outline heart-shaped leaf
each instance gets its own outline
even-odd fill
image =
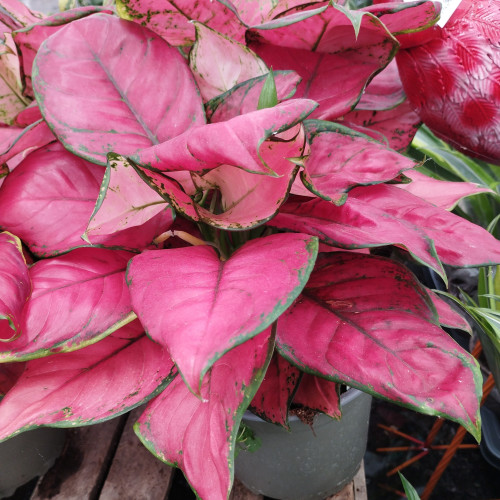
[[[278,424],[288,429],[288,410],[302,374],[297,368],[276,352],[270,362],[263,380],[249,407],[254,413],[263,419],[272,423]]]
[[[33,97],[32,78],[32,70],[35,57],[42,43],[50,36],[60,30],[63,26],[76,20],[88,16],[97,12],[112,12],[108,9],[96,6],[90,6],[73,9],[55,14],[38,20],[34,24],[30,23],[25,27],[20,29],[13,33],[14,40],[17,46],[22,67],[23,77],[26,87],[26,93]]]
[[[232,165],[253,173],[277,175],[262,157],[260,149],[264,142],[272,136],[290,129],[305,119],[317,106],[315,102],[304,99],[294,99],[279,104],[272,108],[268,108],[237,116],[225,122],[210,124],[189,130],[174,139],[141,151],[131,158],[136,162],[145,167],[162,171],[172,171],[185,170],[201,172],[223,165]]]
[[[237,85],[230,90],[206,103],[206,110],[207,118],[211,123],[222,122],[243,114],[249,113],[258,109],[258,104],[261,93],[268,76],[264,76],[256,77]],[[278,101],[282,101],[293,96],[301,79],[299,75],[292,71],[280,71],[273,72],[277,93]]]
[[[91,238],[95,235],[108,235],[131,227],[140,226],[164,210],[170,210],[173,222],[174,214],[168,206],[164,199],[148,186],[137,174],[126,159],[111,152],[108,156],[108,163],[94,211],[85,232],[85,238]],[[168,229],[167,225],[164,230]]]
[[[340,419],[342,415],[340,405],[339,387],[335,382],[306,373],[301,379],[297,391],[294,396],[293,402],[310,409],[324,413],[333,418]]]
[[[338,205],[343,204],[347,198],[347,191],[358,185],[376,184],[394,179],[403,171],[416,167],[418,163],[392,150],[364,135],[356,132],[342,125],[324,121],[311,120],[306,122],[306,127],[309,143],[311,147],[310,154],[301,173],[301,177],[305,185],[314,193],[321,197]]]
[[[192,75],[183,57],[159,37],[141,26],[104,14],[97,14],[70,23],[46,40],[38,52],[34,66],[35,77],[33,83],[36,96],[43,115],[56,135],[68,149],[78,155],[100,164],[106,164],[106,154],[111,151],[128,155],[176,136],[189,128],[205,122],[203,107]],[[135,78],[140,73],[142,78]],[[148,94],[152,99],[145,99]]]
[[[80,238],[86,229],[100,191],[104,170],[100,167],[75,156],[67,151],[58,143],[54,143],[29,155],[6,179],[0,192],[0,226],[7,230],[16,233],[38,256],[50,256],[82,246],[89,246]],[[171,223],[172,217],[170,210],[164,210],[142,225],[131,227],[115,234],[93,237],[92,242],[96,244],[129,249],[141,249],[150,245],[153,239],[167,229]]]
[[[190,65],[204,101],[208,101],[213,98],[228,91],[236,85],[253,78],[267,74],[269,70],[263,61],[246,46],[205,26],[199,22],[195,22],[196,34],[196,41],[189,54]]]
[[[427,414],[444,416],[458,422],[479,439],[480,434],[479,413],[479,401],[482,394],[482,378],[476,361],[470,354],[462,350],[437,324],[437,318],[430,299],[413,275],[402,266],[390,260],[372,256],[347,253],[333,253],[319,261],[299,299],[279,318],[276,343],[280,353],[295,364],[311,373],[350,385]]]
[[[432,204],[447,210],[452,210],[461,199],[472,195],[491,191],[487,188],[482,187],[477,184],[470,182],[453,182],[434,179],[415,170],[405,173],[413,182],[396,186],[423,199]]]
[[[0,417],[2,424],[0,435],[0,441],[37,426],[46,425],[60,427],[71,427],[98,423],[124,413],[157,395],[174,377],[174,367],[166,350],[151,341],[143,334],[120,337],[120,331],[117,337],[113,335],[96,344],[76,352],[51,355],[49,364],[46,360],[33,360],[28,362],[25,370],[14,386],[0,404]]]
[[[333,4],[324,11],[299,22],[279,28],[279,19],[250,30],[250,47],[274,70],[286,69],[296,71],[303,79],[297,90],[297,97],[305,97],[316,100],[320,105],[313,115],[314,118],[330,120],[343,115],[355,106],[369,80],[389,63],[397,49],[397,42],[378,19],[371,14],[346,10],[337,4]]]
[[[202,246],[145,252],[133,258],[126,273],[132,299],[133,308],[147,332],[154,340],[167,347],[186,382],[194,392],[198,393],[204,375],[217,359],[229,350],[255,336],[272,323],[295,299],[306,282],[315,260],[317,249],[317,240],[300,234],[280,234],[249,241],[225,261],[221,261],[214,249],[208,246]]]
[[[95,342],[110,334],[122,325],[132,321],[130,296],[125,281],[125,270],[128,260],[134,255],[127,252],[91,248],[77,250],[52,259],[40,260],[30,268],[30,276],[32,284],[32,294],[23,311],[21,321],[22,336],[0,348],[0,360],[7,361],[33,359],[57,352],[66,352],[78,349]]]
[[[195,29],[192,21],[198,21],[213,29],[225,34],[235,40],[244,43],[245,27],[234,13],[230,2],[224,1],[208,1],[177,0],[173,2],[166,0],[116,0],[117,10],[120,16],[140,24],[159,34],[170,44],[174,46],[182,46],[191,45],[195,40]]]
[[[206,500],[217,500],[228,498],[233,480],[235,442],[243,412],[254,395],[263,376],[273,348],[273,338],[270,328],[235,348],[214,364],[201,389],[202,400],[190,392],[179,376],[155,400],[151,401],[135,426],[135,431],[145,446],[160,459],[170,464],[181,468],[199,498]]]
[[[20,336],[21,332],[20,322],[22,310],[31,293],[31,283],[26,262],[23,255],[22,246],[21,241],[15,236],[7,232],[0,233],[0,342],[9,342]]]

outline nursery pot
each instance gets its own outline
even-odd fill
[[[0,498],[12,495],[18,487],[48,471],[62,451],[65,440],[66,429],[57,428],[46,428],[42,427],[26,432],[0,443]]]
[[[246,487],[255,493],[282,500],[320,500],[339,491],[351,481],[359,468],[366,449],[371,401],[371,396],[355,389],[350,389],[341,396],[342,418],[338,421],[320,413],[315,416],[312,427],[303,423],[295,416],[290,417],[290,432],[277,425],[271,424],[248,412],[244,414],[243,421],[263,443],[255,452],[241,451],[235,461],[235,475]]]

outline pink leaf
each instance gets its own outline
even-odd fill
[[[36,101],[32,101],[29,105],[20,112],[19,112],[14,121],[15,125],[23,128],[28,126],[32,124],[37,121],[42,119],[42,116],[40,110]]]
[[[195,40],[195,29],[192,21],[198,21],[213,29],[225,34],[235,40],[244,43],[245,26],[241,22],[230,7],[232,7],[230,2],[209,1],[194,2],[190,0],[176,0],[172,2],[165,0],[117,0],[117,10],[120,16],[138,23],[161,35],[169,44],[176,46],[191,45]]]
[[[46,40],[38,52],[35,67],[38,74],[33,84],[42,113],[58,138],[73,152],[96,163],[106,164],[106,154],[110,151],[128,155],[176,136],[184,131],[205,121],[203,107],[190,71],[181,55],[160,38],[141,26],[104,14],[97,14],[69,24]],[[148,94],[154,96],[154,106],[150,99],[143,99]],[[141,79],[136,78],[137,73],[142,75]]]
[[[101,167],[90,163],[68,152],[57,142],[31,154],[7,177],[0,191],[0,226],[18,235],[30,248],[36,254],[42,256],[54,255],[81,246],[88,246],[80,237],[85,231],[98,197],[104,171]],[[132,227],[111,235],[94,236],[93,243],[130,249],[141,249],[150,245],[153,239],[167,228],[171,222],[171,212],[167,210],[161,212],[141,226]]]
[[[41,20],[44,16],[43,14],[29,9],[19,0],[2,0],[2,8],[0,12],[0,22],[13,30],[35,23]]]
[[[205,102],[231,89],[236,85],[253,78],[267,74],[269,70],[263,61],[247,47],[205,26],[198,22],[194,22],[197,34],[196,41],[189,54],[190,66],[200,90],[202,97]]]
[[[300,379],[301,373],[297,368],[276,352],[271,359],[264,378],[250,405],[250,409],[261,418],[284,427],[288,429],[288,410]]]
[[[306,125],[311,151],[301,175],[304,184],[314,193],[321,197],[338,205],[345,203],[348,191],[358,185],[376,184],[389,181],[398,176],[401,172],[416,167],[418,163],[388,148],[366,136],[358,133],[342,125],[324,121],[310,120]]]
[[[280,234],[249,241],[238,250],[226,261],[221,261],[213,248],[202,246],[145,252],[133,258],[126,273],[132,299],[133,309],[152,338],[168,348],[183,378],[193,391],[198,393],[203,377],[216,360],[229,350],[255,336],[272,323],[291,303],[300,292],[306,281],[316,256],[316,239],[297,234],[289,235]]]
[[[31,293],[31,281],[28,272],[28,268],[25,260],[23,254],[21,241],[15,236],[4,231],[0,236],[0,342],[7,342],[12,341],[21,335],[21,330],[20,323],[22,310]]]
[[[34,60],[41,45],[46,39],[58,31],[67,24],[84,17],[88,16],[97,12],[106,12],[111,13],[110,9],[105,9],[95,6],[91,6],[73,9],[40,19],[17,31],[13,35],[19,52],[23,75],[25,81],[27,94],[33,97],[32,78],[32,69]]]
[[[102,235],[109,235],[128,228],[140,226],[162,212],[169,210],[168,205],[163,198],[153,190],[140,178],[127,160],[121,156],[110,153],[108,157],[108,163],[95,208],[85,232],[86,238]],[[170,210],[172,222],[174,213]],[[163,229],[168,230],[168,224]]]
[[[132,321],[130,296],[125,281],[125,270],[128,260],[134,255],[127,252],[102,249],[89,248],[77,250],[56,258],[38,261],[30,268],[30,276],[32,284],[32,294],[23,311],[21,323],[22,337],[6,345],[0,354],[1,360],[24,360],[44,356],[56,352],[66,352],[81,348],[102,339],[120,326]]]
[[[282,354],[300,367],[307,367],[307,371],[350,385],[428,414],[445,416],[460,423],[476,437],[479,433],[479,402],[482,392],[482,379],[475,359],[461,348],[438,326],[429,297],[410,272],[400,265],[390,260],[377,257],[345,253],[333,253],[318,262],[305,289],[298,300],[278,321],[277,346]]]
[[[259,77],[253,78],[236,86],[227,92],[209,101],[206,105],[206,110],[207,118],[211,123],[222,122],[243,114],[249,113],[258,109],[258,101],[267,76],[267,75]],[[274,73],[274,78],[277,91],[278,101],[282,101],[293,96],[300,81],[300,76],[292,71],[280,71]]]
[[[396,35],[424,30],[435,24],[438,20],[441,12],[441,3],[431,1],[419,0],[411,2],[399,2],[395,1],[364,7],[362,10],[366,12],[370,12],[379,18],[385,25],[393,35]]]
[[[163,461],[181,468],[199,498],[206,500],[218,500],[228,497],[232,485],[235,443],[242,415],[262,379],[272,351],[273,343],[270,328],[259,335],[230,351],[214,365],[201,389],[201,399],[192,394],[179,376],[155,400],[151,401],[135,426],[135,430],[141,440],[150,451]]]
[[[341,417],[339,386],[334,382],[306,373],[300,381],[297,392],[294,396],[293,402],[314,410],[319,411],[328,415],[333,418],[340,419]]]
[[[163,171],[187,170],[200,172],[223,165],[233,165],[252,173],[277,175],[262,157],[260,149],[264,142],[272,136],[287,130],[305,119],[318,104],[306,99],[295,99],[281,103],[274,107],[260,110],[236,117],[226,122],[210,124],[192,129],[171,140],[141,151],[132,157],[135,162],[147,167]]]
[[[434,179],[415,170],[404,173],[413,181],[408,184],[396,185],[398,187],[419,197],[432,204],[447,210],[453,209],[459,201],[465,197],[484,192],[491,192],[490,190],[470,182],[453,182]]]
[[[440,324],[445,327],[460,329],[472,334],[472,330],[470,325],[464,316],[451,307],[446,301],[437,294],[431,290],[427,290],[427,291],[438,313]]]
[[[79,425],[95,424],[126,412],[153,397],[170,382],[173,376],[173,365],[166,350],[151,341],[143,334],[130,337],[111,336],[96,344],[75,352],[52,355],[48,363],[46,359],[29,361],[25,370],[17,382],[0,404],[0,416],[2,423],[0,434],[0,440],[41,425],[54,425],[58,427],[72,427]]]
[[[276,70],[284,69],[296,71],[303,79],[297,90],[297,97],[305,97],[316,100],[320,105],[313,115],[314,118],[331,120],[346,113],[355,106],[370,79],[388,64],[397,48],[397,43],[379,20],[370,14],[357,11],[349,11],[334,3],[323,12],[298,22],[281,27],[282,18],[250,30],[251,47],[271,67]]]
[[[27,363],[16,362],[14,363],[4,363],[0,364],[0,399],[12,388],[24,370]]]

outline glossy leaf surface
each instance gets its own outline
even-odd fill
[[[190,392],[180,377],[176,378],[163,392],[160,396],[150,402],[135,426],[136,432],[147,448],[163,461],[181,468],[190,484],[201,499],[208,500],[217,500],[228,498],[233,480],[234,454],[236,437],[242,415],[253,396],[264,374],[266,366],[271,354],[273,345],[270,327],[267,330],[229,352],[221,359],[214,364],[201,388],[201,399]]]
[[[358,185],[364,185],[375,184],[391,180],[399,175],[403,171],[416,167],[418,163],[392,150],[364,135],[356,132],[340,124],[335,124],[331,122],[311,120],[306,122],[306,128],[311,151],[301,175],[303,182],[312,192],[325,199],[339,205],[345,202],[349,190]]]
[[[344,114],[354,107],[368,81],[390,62],[398,44],[379,20],[370,14],[347,10],[334,3],[323,12],[304,20],[279,28],[280,20],[273,21],[250,31],[250,47],[274,70],[295,70],[303,79],[297,90],[297,97],[306,97],[315,100],[321,104],[313,115],[314,118],[331,120]]]
[[[317,250],[317,240],[300,234],[287,235],[281,234],[250,241],[238,250],[226,261],[221,261],[214,249],[208,246],[202,246],[145,252],[133,258],[126,273],[132,299],[133,309],[148,333],[154,340],[167,347],[184,379],[193,391],[199,392],[204,374],[227,351],[255,336],[268,326],[291,304],[305,284],[313,266]]]
[[[313,111],[317,104],[307,99],[295,99],[281,103],[274,107],[256,111],[239,116],[225,122],[210,124],[192,129],[171,140],[144,150],[131,158],[136,162],[147,167],[164,171],[190,170],[200,172],[224,165],[233,165],[250,172],[271,175],[277,175],[262,157],[261,147],[267,139],[294,126],[303,120]]]
[[[140,226],[162,212],[170,210],[165,200],[152,189],[141,179],[127,160],[119,155],[109,154],[107,166],[95,208],[85,233],[86,237],[92,240],[95,235],[108,235],[131,227]],[[166,223],[164,230],[169,229]],[[173,212],[171,218],[173,222]]]
[[[215,1],[205,2],[194,2],[190,0],[176,0],[172,2],[165,0],[117,0],[117,11],[120,16],[143,25],[162,36],[170,44],[176,46],[192,45],[195,40],[195,29],[192,21],[198,21],[213,29],[225,34],[237,41],[244,42],[244,26],[231,9],[227,7],[231,3]]]
[[[20,326],[22,310],[31,293],[31,283],[26,262],[23,255],[22,245],[19,239],[6,231],[0,234],[0,342],[7,342],[13,340],[21,335],[21,326]]]
[[[211,123],[222,122],[243,114],[249,113],[258,109],[259,98],[268,75],[264,75],[246,81],[236,86],[227,92],[210,100],[206,105],[206,110],[207,118]],[[293,96],[300,81],[300,76],[296,73],[292,71],[280,71],[273,73],[277,91],[278,100],[281,101]]]
[[[29,361],[25,370],[15,385],[0,404],[0,416],[2,423],[0,434],[0,440],[40,425],[52,425],[58,427],[71,427],[98,423],[128,411],[154,396],[170,381],[173,375],[173,365],[165,349],[149,340],[144,334],[121,338],[120,331],[98,343],[77,352],[52,355],[49,362],[45,359]]]
[[[263,380],[250,405],[252,412],[265,420],[282,426],[288,429],[288,411],[301,376],[301,372],[297,368],[276,352],[275,352],[270,362]]]
[[[247,47],[195,21],[196,34],[196,41],[189,54],[190,65],[202,96],[205,102],[231,89],[236,85],[248,80],[268,73],[268,68],[262,60]]]
[[[97,14],[69,24],[49,38],[39,50],[34,67],[37,77],[34,81],[34,88],[42,114],[58,137],[69,150],[96,163],[106,164],[106,154],[111,151],[126,155],[167,140],[204,121],[203,107],[190,71],[183,57],[162,39],[141,26],[104,14]],[[149,94],[153,99],[144,99]],[[140,73],[142,78],[135,78]]]
[[[353,386],[424,413],[445,416],[462,424],[475,436],[480,437],[479,400],[482,393],[482,379],[476,362],[470,354],[464,351],[438,326],[436,314],[425,291],[406,269],[393,261],[377,257],[346,253],[333,253],[318,262],[301,296],[279,320],[276,340],[279,351],[294,363],[312,373]]]
[[[6,361],[30,359],[61,351],[65,352],[81,348],[97,341],[108,335],[121,324],[132,321],[130,296],[125,281],[125,271],[128,260],[134,255],[127,252],[90,248],[77,250],[55,258],[39,261],[32,266],[29,272],[32,284],[32,294],[23,311],[21,322],[22,337],[1,347],[0,360]]]

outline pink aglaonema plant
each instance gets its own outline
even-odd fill
[[[206,500],[227,498],[232,487],[236,436],[245,409],[287,428],[289,408],[295,403],[340,419],[339,391],[342,383],[415,410],[452,419],[480,438],[481,375],[474,359],[450,338],[440,325],[469,329],[466,321],[416,279],[402,261],[428,266],[447,280],[443,266],[480,266],[500,263],[500,243],[486,231],[448,212],[461,198],[480,191],[475,185],[432,182],[414,170],[420,164],[404,154],[419,121],[407,104],[393,59],[406,32],[427,32],[440,16],[438,2],[385,3],[378,9],[350,10],[340,2],[203,1],[117,0],[117,13],[101,8],[78,9],[43,19],[13,0],[0,0],[4,36],[15,44],[1,71],[19,72],[19,99],[0,100],[6,126],[0,128],[3,185],[0,189],[0,341],[0,440],[40,425],[73,426],[100,422],[148,402],[134,429],[141,440],[159,459],[182,468],[197,495]]]

